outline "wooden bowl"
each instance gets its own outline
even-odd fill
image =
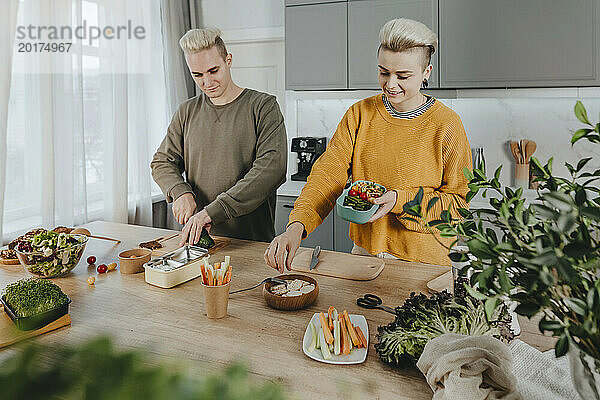
[[[152,252],[150,249],[140,248],[136,248],[121,252],[119,255],[120,267],[120,272],[123,274],[133,274],[145,271],[144,270],[144,264],[150,261]]]
[[[316,286],[311,292],[300,295],[291,297],[284,297],[273,294],[269,289],[276,284],[267,281],[263,287],[263,296],[267,304],[271,307],[276,309],[289,311],[302,309],[311,306],[316,300],[319,293],[319,286],[316,280],[309,276],[297,274],[286,274],[275,277],[284,280],[291,280],[298,279],[306,281]]]

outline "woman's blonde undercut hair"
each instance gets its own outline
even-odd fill
[[[186,55],[210,48],[215,46],[224,60],[228,54],[224,42],[221,37],[221,31],[216,28],[206,28],[202,29],[190,29],[179,41],[180,46]]]
[[[431,56],[435,53],[438,45],[438,39],[436,34],[424,24],[420,22],[403,18],[398,18],[387,22],[381,29],[379,33],[380,47],[389,50],[396,52],[400,52],[416,48],[424,48],[424,69],[428,66],[431,60]]]

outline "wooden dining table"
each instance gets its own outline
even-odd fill
[[[413,367],[400,368],[383,364],[375,350],[377,327],[392,322],[393,316],[383,311],[362,309],[356,305],[356,298],[370,292],[381,297],[386,305],[396,307],[413,292],[427,292],[426,283],[448,271],[446,267],[387,259],[382,274],[370,281],[358,281],[315,275],[320,288],[319,296],[313,306],[297,311],[281,311],[269,308],[264,301],[261,288],[229,296],[228,317],[215,320],[206,318],[200,279],[195,279],[170,289],[164,289],[146,284],[143,273],[125,275],[118,270],[99,275],[93,266],[87,266],[86,258],[93,254],[97,259],[96,264],[116,262],[121,251],[137,247],[139,243],[175,232],[169,230],[99,221],[83,225],[94,234],[121,239],[120,243],[90,238],[81,261],[68,276],[53,279],[72,300],[70,308],[72,325],[30,339],[43,344],[74,344],[103,334],[111,336],[118,347],[124,349],[134,348],[148,351],[157,363],[163,358],[185,360],[187,367],[200,374],[212,372],[234,361],[244,361],[256,379],[281,381],[293,398],[306,399],[432,399],[432,392],[420,371]],[[326,311],[330,305],[353,314],[365,315],[369,329],[369,346],[366,362],[354,365],[331,365],[312,360],[303,353],[302,340],[307,325],[314,312]],[[265,264],[263,255],[268,243],[232,239],[230,244],[211,256],[213,261],[220,261],[229,254],[233,267],[231,290],[249,287],[278,273]],[[553,340],[538,333],[535,323],[522,320],[523,333],[521,339],[543,350],[551,347]],[[29,275],[20,265],[0,266],[0,288]],[[17,351],[17,346],[0,349],[0,362]],[[89,276],[97,277],[94,286],[85,282]]]

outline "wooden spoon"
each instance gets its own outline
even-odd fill
[[[517,164],[520,164],[520,158],[519,154],[518,143],[515,141],[510,141],[510,148],[511,152],[515,159]]]
[[[525,152],[526,158],[526,162],[529,163],[529,161],[532,155],[533,155],[537,148],[537,144],[533,141],[528,141],[528,144],[527,142]]]
[[[82,234],[88,237],[105,240],[113,241],[117,243],[117,244],[122,242],[120,240],[107,237],[91,235],[91,232],[85,228],[76,228],[70,233],[73,234]]]

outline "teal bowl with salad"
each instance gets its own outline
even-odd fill
[[[383,186],[374,182],[364,180],[360,180],[352,183],[349,187],[345,189],[336,201],[336,213],[343,219],[358,224],[364,224],[374,215],[379,206],[370,202],[369,199],[379,197],[386,192],[386,188]]]
[[[41,278],[52,278],[62,276],[70,273],[80,260],[84,252],[88,237],[84,235],[76,234],[59,233],[52,231],[44,230],[28,240],[21,241],[14,249],[22,266],[31,274]]]

